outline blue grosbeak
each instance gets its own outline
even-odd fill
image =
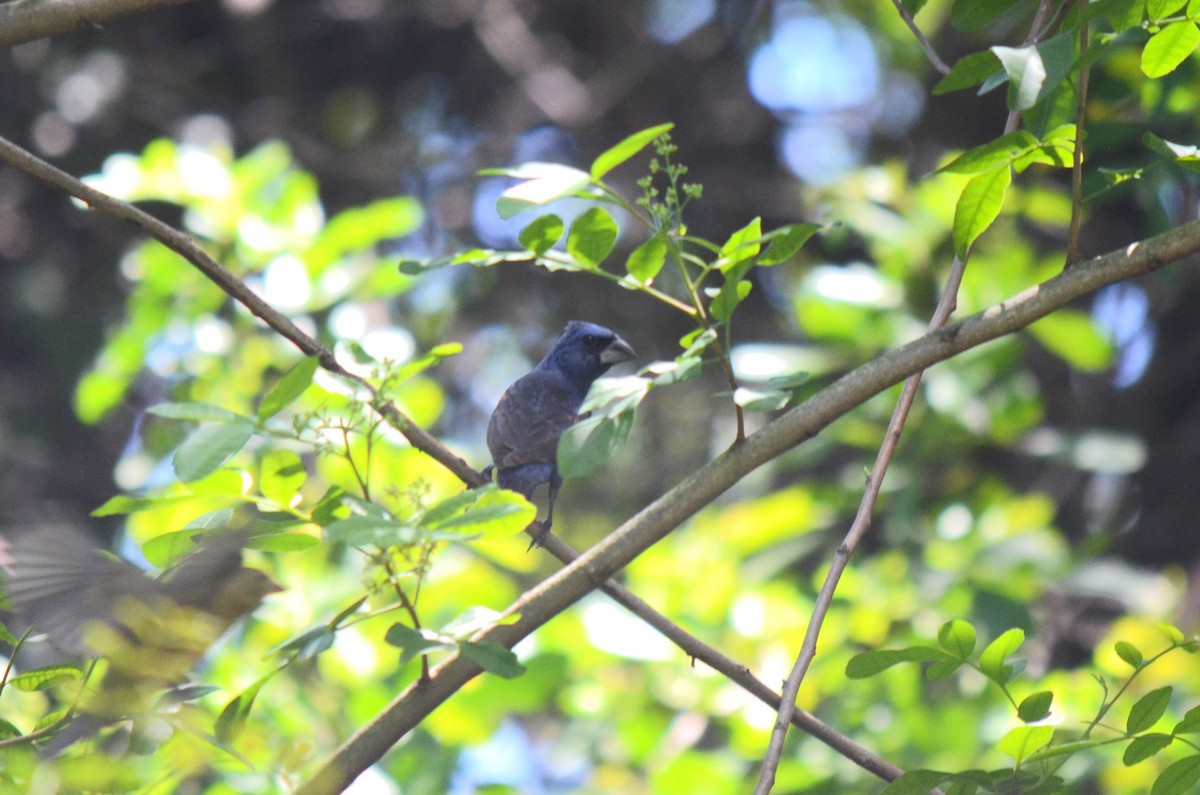
[[[632,347],[611,330],[591,323],[570,321],[553,347],[532,371],[518,380],[503,394],[490,419],[487,431],[487,443],[494,462],[486,471],[496,470],[499,485],[530,498],[537,487],[549,483],[549,502],[547,516],[530,547],[539,544],[551,530],[554,502],[562,481],[555,458],[561,434],[580,419],[579,409],[592,383],[614,364],[632,359],[636,355]]]
[[[52,754],[113,721],[139,713],[153,695],[182,681],[193,664],[232,624],[255,609],[266,595],[281,590],[265,573],[242,565],[242,549],[247,537],[239,531],[207,535],[196,550],[182,559],[159,579],[151,578],[131,563],[108,555],[79,533],[59,527],[45,527],[24,534],[11,543],[0,537],[0,565],[6,573],[2,586],[17,613],[64,654],[78,658],[104,657],[109,667],[98,689],[83,700],[84,710],[42,750]]]

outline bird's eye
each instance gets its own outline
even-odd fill
[[[584,345],[592,346],[596,344],[599,340],[597,336],[593,334],[586,334],[583,338]]]

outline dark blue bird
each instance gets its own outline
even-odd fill
[[[548,511],[539,533],[530,546],[539,544],[550,531],[555,497],[563,480],[557,470],[556,453],[561,434],[579,420],[579,409],[592,383],[614,364],[632,359],[636,355],[632,347],[611,330],[591,323],[570,321],[553,347],[532,371],[515,382],[502,396],[490,419],[487,431],[487,443],[493,459],[499,485],[530,498],[539,485],[549,483]]]

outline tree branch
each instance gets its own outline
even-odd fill
[[[81,28],[114,18],[192,1],[190,0],[13,0],[0,3],[0,47],[6,47]]]
[[[1033,322],[1106,285],[1155,270],[1171,262],[1200,251],[1200,221],[1196,221],[1078,265],[997,305],[933,332],[866,363],[714,459],[629,520],[577,560],[519,598],[507,612],[519,616],[515,623],[488,627],[472,639],[494,642],[510,648],[595,588],[754,469],[808,439],[874,395],[931,366],[979,345],[1025,328]],[[325,795],[342,790],[408,732],[481,670],[457,654],[433,668],[430,680],[414,683],[377,717],[354,735],[316,771],[315,776],[296,790],[296,795]]]

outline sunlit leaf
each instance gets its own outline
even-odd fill
[[[463,642],[458,645],[461,655],[486,671],[508,679],[517,678],[525,672],[525,668],[519,662],[513,652],[497,644],[489,642]]]
[[[1185,795],[1195,792],[1195,787],[1200,781],[1200,754],[1185,757],[1170,764],[1157,778],[1151,788],[1150,795]]]
[[[540,217],[531,222],[520,231],[518,238],[520,244],[535,254],[540,256],[553,247],[562,236],[564,225],[562,220],[558,215],[549,214]]]
[[[1017,155],[1035,148],[1039,145],[1038,139],[1026,130],[1018,130],[1002,136],[965,152],[940,169],[939,172],[954,173],[969,175],[980,174],[1012,162]]]
[[[262,422],[277,414],[297,399],[311,385],[314,374],[319,366],[319,360],[315,357],[306,357],[291,368],[284,375],[267,393],[260,404],[257,414],[258,420]]]
[[[1013,669],[1011,665],[1006,664],[1005,660],[1021,646],[1024,640],[1024,632],[1016,628],[1008,630],[989,643],[980,656],[979,665],[982,672],[990,678],[1002,684],[1008,682],[1012,674]]]
[[[1008,103],[1010,110],[1019,111],[1028,109],[1047,96],[1065,79],[1071,68],[1075,54],[1074,31],[1066,31],[1035,45],[1016,48],[995,46],[990,49],[1000,61],[1009,79]]]
[[[769,266],[781,263],[791,259],[808,240],[823,227],[817,224],[805,223],[798,223],[786,226],[772,232],[769,238],[770,242],[766,250],[758,257],[757,264],[764,266]]]
[[[561,474],[565,477],[582,477],[590,474],[606,462],[628,437],[634,422],[634,412],[626,412],[615,417],[597,416],[579,422],[566,431],[560,438],[557,457]]]
[[[298,454],[290,450],[271,450],[264,454],[260,465],[259,488],[263,495],[277,505],[284,507],[293,507],[299,500],[299,493],[307,478],[306,470]]]
[[[173,465],[177,477],[184,482],[197,480],[215,471],[243,448],[254,432],[254,426],[245,420],[226,424],[206,424],[199,427],[179,446],[173,458]]]
[[[959,659],[964,660],[970,657],[974,650],[976,643],[976,631],[971,624],[963,620],[955,619],[944,624],[939,628],[938,635],[939,645],[945,650]]]
[[[1018,706],[1018,717],[1024,722],[1028,723],[1042,720],[1048,715],[1055,695],[1050,691],[1039,691],[1023,699]]]
[[[1191,55],[1200,43],[1200,31],[1195,22],[1184,20],[1169,24],[1149,38],[1143,50],[1141,60],[1141,71],[1149,78],[1156,79],[1171,73]]]
[[[717,264],[717,268],[722,271],[727,271],[735,265],[754,257],[760,252],[762,242],[761,219],[756,217],[739,230],[735,231],[721,247]]]
[[[1006,754],[1019,764],[1030,754],[1048,744],[1052,739],[1054,731],[1053,726],[1039,725],[1035,726],[1020,726],[1009,731],[997,745],[998,750]]]
[[[878,674],[898,664],[909,662],[926,662],[944,659],[946,654],[936,649],[918,646],[894,650],[875,650],[854,655],[847,663],[845,671],[846,676],[851,679],[864,679]]]
[[[1151,727],[1163,716],[1170,701],[1174,688],[1170,686],[1164,686],[1148,693],[1143,696],[1131,707],[1126,724],[1126,733],[1135,734],[1145,731]]]
[[[325,535],[327,540],[332,543],[340,542],[355,546],[371,546],[385,548],[394,545],[410,545],[418,539],[418,530],[403,521],[363,516],[353,516],[338,520],[325,527]]]
[[[636,247],[627,259],[626,268],[630,276],[634,277],[640,283],[649,284],[661,270],[665,261],[667,246],[665,239],[659,234],[655,234]]]
[[[1140,667],[1143,660],[1143,656],[1139,650],[1131,643],[1124,641],[1118,641],[1115,645],[1115,650],[1118,656],[1133,668],[1136,669]]]
[[[953,225],[953,236],[956,255],[965,259],[971,245],[997,218],[1003,205],[1006,192],[1011,182],[1011,169],[1006,166],[1001,166],[972,178],[967,184],[957,203]]]
[[[578,261],[589,267],[596,267],[605,259],[612,250],[619,232],[618,225],[608,211],[600,207],[592,207],[576,218],[572,223],[567,238],[567,251]]]
[[[82,676],[82,672],[78,667],[65,664],[55,664],[20,673],[10,678],[7,682],[19,690],[29,692],[44,690],[59,684],[77,679]]]
[[[661,135],[673,129],[674,123],[665,123],[634,133],[601,154],[596,158],[591,167],[591,176],[596,179],[600,179],[611,170],[636,155]]]
[[[504,191],[497,201],[497,210],[501,218],[510,218],[524,211],[577,193],[586,188],[590,180],[588,173],[565,165],[535,162],[524,164],[516,169],[490,173],[502,173],[507,176],[516,177],[522,181]]]
[[[715,319],[723,323],[728,322],[737,306],[748,296],[752,286],[750,282],[744,279],[728,278],[710,304],[710,311]]]
[[[1137,736],[1127,745],[1122,757],[1123,765],[1132,766],[1152,757],[1172,744],[1174,738],[1168,734],[1157,733]]]
[[[988,50],[967,55],[958,60],[951,69],[933,88],[933,94],[938,95],[947,93],[980,84],[988,78],[1002,71],[1002,66],[999,60],[993,52]]]

